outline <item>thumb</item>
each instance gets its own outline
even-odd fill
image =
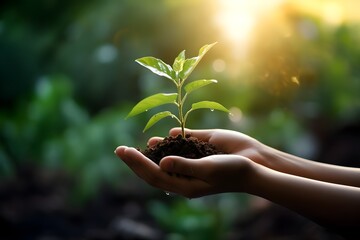
[[[162,159],[159,164],[160,167],[163,171],[171,173],[183,175],[185,176],[199,178],[199,175],[201,175],[201,171],[199,159],[189,159],[177,156],[167,156]]]

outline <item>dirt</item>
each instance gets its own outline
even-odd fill
[[[194,137],[187,135],[184,139],[181,134],[175,137],[171,136],[165,137],[162,141],[151,147],[147,147],[146,149],[141,151],[143,154],[153,161],[158,164],[163,157],[171,155],[175,155],[184,157],[189,158],[196,159],[211,155],[218,154],[222,154],[223,152],[217,150],[214,145],[207,142],[202,141]]]

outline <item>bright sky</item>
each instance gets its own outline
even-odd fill
[[[300,1],[292,0],[241,0],[218,0],[218,13],[214,20],[223,30],[228,39],[244,46],[251,38],[251,33],[261,16],[268,14],[272,12],[276,12],[276,9],[283,4],[291,4],[293,7],[305,12],[318,16],[330,25],[337,25],[347,21],[360,21],[360,14],[358,14],[357,9],[360,9],[360,1],[356,0],[304,0]]]
[[[257,18],[265,12],[270,11],[275,7],[277,7],[284,0],[266,0],[268,1],[254,0],[250,1],[246,0],[218,0],[219,6],[219,10],[218,14],[215,19],[216,23],[221,27],[228,38],[239,43],[245,44],[249,37],[256,23]]]

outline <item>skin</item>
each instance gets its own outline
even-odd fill
[[[265,198],[292,210],[322,225],[338,232],[353,235],[358,234],[360,227],[360,221],[358,221],[360,214],[360,169],[343,167],[306,160],[280,151],[265,145],[253,138],[238,132],[220,129],[208,130],[192,130],[187,129],[186,133],[212,144],[220,150],[227,153],[223,155],[214,155],[195,160],[176,156],[167,156],[161,160],[159,166],[132,147],[120,146],[114,151],[137,175],[149,184],[155,187],[190,198],[194,198],[212,194],[227,192],[243,192]],[[163,138],[154,137],[149,140],[148,145],[154,145]],[[181,129],[175,128],[170,131],[170,135],[176,135],[180,133]]]

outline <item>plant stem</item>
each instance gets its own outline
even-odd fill
[[[181,82],[177,85],[178,95],[178,103],[179,117],[181,130],[181,134],[184,139],[185,137],[185,123],[183,113],[183,103],[182,94],[182,90],[183,80],[182,82],[180,78],[179,82]]]

